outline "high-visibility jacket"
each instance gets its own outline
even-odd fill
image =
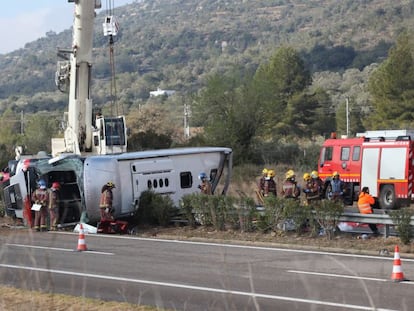
[[[371,204],[372,206],[375,202],[375,200],[370,194],[362,192],[361,192],[359,196],[358,203],[358,207],[361,214],[370,214],[372,213],[372,209]]]

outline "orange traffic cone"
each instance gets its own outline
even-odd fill
[[[391,277],[394,282],[400,282],[405,280],[402,270],[401,266],[401,262],[400,258],[399,249],[398,245],[395,246],[394,257],[393,268],[392,275]]]
[[[82,223],[80,223],[79,230],[79,235],[77,251],[87,251],[87,247],[85,242],[85,238],[84,231]]]

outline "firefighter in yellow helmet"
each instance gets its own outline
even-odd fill
[[[270,195],[275,195],[273,196],[277,197],[277,187],[276,182],[274,179],[275,175],[276,175],[274,170],[270,169],[271,170],[268,170],[267,176],[265,179],[264,192],[264,196],[266,197]]]
[[[323,189],[323,182],[319,177],[319,175],[317,171],[312,171],[310,174],[310,179],[306,184],[306,188],[304,188],[304,190],[307,202],[309,204],[310,202],[320,200],[322,195]]]
[[[102,187],[101,192],[100,203],[99,207],[100,209],[101,221],[106,220],[113,220],[113,215],[112,217],[113,209],[113,194],[112,189],[116,187],[115,186],[113,182],[109,181]]]
[[[345,184],[340,178],[340,174],[336,171],[332,174],[332,178],[329,183],[328,186],[327,190],[328,198],[337,202],[339,201],[343,201],[343,198],[345,190]]]
[[[290,169],[290,170],[287,171],[285,175],[285,179],[282,185],[282,190],[281,194],[283,198],[287,198],[292,199],[290,198],[297,199],[300,195],[300,190],[297,184],[296,179],[296,175],[294,171]]]
[[[310,182],[312,181],[311,176],[310,174],[306,172],[303,176],[303,186],[302,188],[304,193],[306,198],[309,192],[310,192],[311,186],[312,183]]]

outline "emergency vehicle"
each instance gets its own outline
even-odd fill
[[[347,184],[346,198],[350,204],[358,199],[359,192],[362,187],[369,187],[370,193],[376,200],[376,204],[382,209],[392,209],[409,205],[412,199],[413,187],[414,159],[413,155],[414,145],[414,130],[377,130],[358,134],[353,138],[336,138],[335,134],[324,142],[320,154],[318,165],[318,172],[327,187],[334,172],[338,172],[342,181]]]

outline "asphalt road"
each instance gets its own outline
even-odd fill
[[[16,230],[15,234],[0,237],[0,283],[17,287],[81,296],[156,306],[176,310],[411,310],[414,303],[414,282],[393,282],[391,278],[393,267],[393,257],[360,256],[298,250],[236,245],[225,245],[210,243],[184,242],[168,240],[135,238],[127,236],[103,235],[86,235],[85,240],[88,251],[77,252],[78,234],[56,232],[40,233],[30,233],[25,230]],[[405,278],[414,278],[414,259],[401,258],[401,267]]]

